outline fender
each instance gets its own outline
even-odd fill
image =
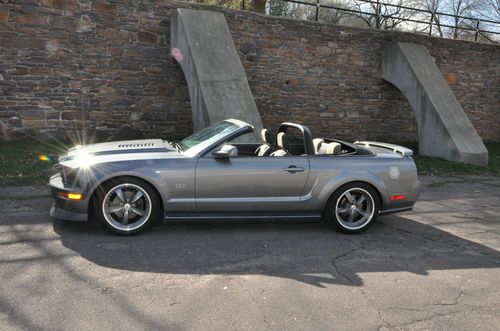
[[[162,201],[162,205],[170,199],[170,191],[167,185],[157,173],[153,169],[147,168],[140,168],[136,169],[127,171],[114,171],[109,173],[103,174],[94,180],[88,183],[87,188],[85,191],[85,196],[89,197],[92,196],[96,189],[106,181],[113,178],[126,176],[131,177],[135,177],[145,181],[156,189],[160,195]]]
[[[377,176],[370,172],[366,171],[354,171],[349,170],[340,172],[335,176],[331,177],[328,181],[323,187],[322,191],[318,194],[318,200],[321,201],[322,207],[323,209],[328,201],[328,200],[337,189],[343,185],[352,182],[360,181],[365,182],[374,186],[379,193],[381,197],[381,209],[383,209],[389,202],[387,198],[387,190],[386,186],[382,180]]]

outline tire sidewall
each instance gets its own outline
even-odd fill
[[[373,224],[377,218],[379,213],[381,203],[378,192],[370,185],[365,183],[359,182],[353,182],[351,183],[345,184],[338,188],[330,198],[326,205],[326,209],[324,213],[326,219],[330,224],[334,226],[336,230],[348,234],[354,234],[362,232],[369,228]],[[344,227],[337,217],[335,212],[337,201],[347,190],[353,189],[354,188],[359,188],[365,190],[370,195],[373,200],[374,206],[374,212],[372,217],[370,221],[365,224],[361,227],[356,229],[351,229]]]
[[[107,181],[98,188],[94,205],[94,213],[104,227],[106,229],[114,234],[123,235],[132,235],[143,231],[151,225],[156,220],[160,218],[160,199],[157,193],[150,184],[142,180],[132,177],[121,177]],[[151,212],[146,222],[136,229],[128,231],[123,231],[112,226],[106,219],[103,213],[103,203],[105,197],[110,190],[118,185],[128,183],[136,185],[142,188],[148,194],[151,201]]]

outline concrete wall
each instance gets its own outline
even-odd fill
[[[188,91],[180,66],[169,57],[170,14],[175,7],[206,8],[210,7],[165,1],[18,0],[0,4],[0,121],[7,123],[7,130],[15,136],[85,127],[97,128],[101,131],[113,130],[123,124],[132,124],[144,130],[147,135],[181,137],[193,131]],[[382,44],[387,41],[401,41],[426,45],[481,138],[485,140],[500,140],[500,46],[448,40],[410,34],[359,29],[270,17],[244,12],[213,8],[224,12],[248,78],[258,108],[265,127],[275,127],[284,120],[301,122],[310,126],[314,134],[335,136],[347,139],[370,139],[396,142],[416,140],[418,136],[415,117],[405,97],[392,85],[382,80],[381,65]]]
[[[193,129],[196,131],[229,118],[236,118],[254,126],[254,134],[250,141],[260,142],[260,133],[263,127],[245,72],[223,13],[205,10],[177,9],[170,15],[171,25],[170,42],[172,53],[184,72],[188,87],[192,112]]]
[[[488,165],[488,151],[449,86],[442,73],[436,65],[433,58],[424,46],[411,43],[386,43],[384,47],[382,64],[383,78],[397,87],[406,97],[415,113],[419,134],[419,153],[422,155],[438,157],[453,161],[484,166]]]

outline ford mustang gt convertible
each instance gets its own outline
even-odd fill
[[[56,167],[60,172],[51,177],[49,183],[55,201],[50,214],[57,219],[80,221],[96,218],[109,230],[117,234],[130,234],[142,231],[155,220],[184,219],[273,219],[277,218],[302,219],[324,218],[344,233],[357,233],[366,229],[381,215],[411,210],[419,195],[420,185],[411,149],[386,143],[363,141],[351,143],[329,138],[313,138],[309,129],[302,125],[284,122],[276,129],[276,137],[264,128],[260,134],[262,142],[250,143],[248,137],[256,137],[250,124],[234,119],[228,119],[201,130],[178,142],[162,140],[144,140],[111,142],[73,147],[61,156]]]

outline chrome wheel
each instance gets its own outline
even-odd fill
[[[341,226],[349,230],[356,230],[361,228],[371,221],[374,215],[375,209],[375,203],[370,193],[364,189],[356,187],[357,188],[351,188],[342,193],[335,203],[335,212],[337,219]]]
[[[105,196],[102,202],[102,209],[103,215],[107,223],[112,227],[123,232],[128,232],[136,230],[145,224],[151,216],[152,207],[151,198],[144,188],[132,183],[125,183],[116,186],[110,189]]]

